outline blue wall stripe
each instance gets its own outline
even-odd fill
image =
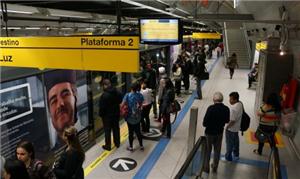
[[[137,179],[146,178],[151,171],[154,166],[161,155],[163,151],[164,151],[170,140],[170,139],[165,138],[161,138],[160,140],[151,153],[140,168],[133,178],[133,179]],[[173,135],[184,118],[184,117],[192,105],[194,100],[195,100],[196,95],[196,91],[194,91],[188,100],[185,105],[179,113],[175,122],[172,126],[172,135]],[[215,66],[218,61],[219,60],[215,60],[208,71],[209,71],[210,74],[212,70]],[[205,82],[206,81],[202,81],[201,86],[203,86]]]

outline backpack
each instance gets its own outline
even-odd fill
[[[141,103],[135,102],[131,110],[131,117],[135,119],[139,120],[141,119],[142,109],[142,105],[140,104]]]
[[[120,115],[122,118],[126,118],[128,115],[128,109],[129,111],[127,102],[123,102],[125,103],[121,103],[120,108]]]
[[[249,126],[250,126],[250,122],[251,120],[248,114],[245,112],[243,104],[241,102],[243,110],[241,121],[240,130],[242,133],[243,136],[243,132],[248,130]]]

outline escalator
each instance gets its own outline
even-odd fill
[[[208,178],[211,179],[215,179],[219,178],[226,179],[241,179],[239,178],[248,179],[260,178],[273,179],[282,179],[280,168],[280,164],[279,155],[277,147],[274,147],[271,151],[268,162],[258,161],[254,164],[253,160],[241,159],[237,162],[219,162],[218,172],[210,174]],[[201,136],[196,143],[182,166],[175,177],[175,179],[200,179],[203,171],[204,162],[204,158],[207,154],[207,145],[205,137]]]

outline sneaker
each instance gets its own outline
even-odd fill
[[[133,148],[128,146],[127,149],[128,151],[133,152]]]
[[[105,150],[110,151],[111,149],[112,148],[105,145],[102,145],[102,148]]]
[[[233,156],[233,161],[238,161],[239,159],[239,157],[237,156]]]
[[[142,146],[140,146],[140,150],[143,151],[144,151],[144,147]]]

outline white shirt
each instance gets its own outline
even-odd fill
[[[147,105],[152,103],[153,99],[152,94],[152,89],[147,88],[145,89],[141,89],[140,93],[142,94],[144,98],[143,105]]]
[[[239,132],[240,130],[241,120],[243,112],[243,107],[241,103],[239,102],[236,103],[232,105],[230,105],[230,121],[235,121],[235,122],[232,126],[228,128],[229,131],[234,132]]]

